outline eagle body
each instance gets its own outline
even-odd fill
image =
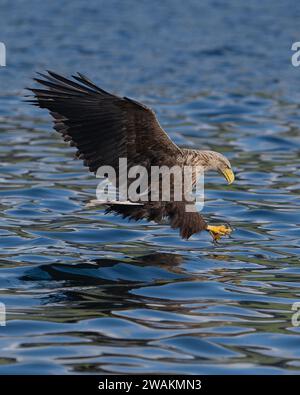
[[[191,187],[195,187],[197,180],[199,167],[204,172],[210,170],[220,171],[230,184],[234,178],[230,163],[223,155],[213,151],[203,151],[178,147],[161,127],[153,111],[143,104],[129,98],[116,96],[100,88],[86,77],[79,73],[71,80],[48,70],[47,74],[39,74],[43,77],[34,80],[43,86],[39,89],[30,88],[35,97],[29,100],[32,104],[48,109],[54,121],[54,129],[62,135],[63,139],[71,145],[77,148],[76,157],[83,160],[84,165],[88,167],[90,171],[96,174],[98,169],[102,166],[110,166],[115,169],[117,175],[116,186],[120,187],[120,179],[119,174],[123,171],[119,166],[119,158],[126,158],[128,169],[137,166],[142,166],[151,174],[152,169],[164,166],[169,168],[176,167],[182,170],[186,167],[192,168],[192,180]],[[161,182],[154,187],[149,178],[148,200],[136,204],[108,203],[106,212],[112,212],[133,220],[139,220],[143,219],[159,222],[168,217],[172,228],[178,229],[182,238],[187,239],[192,235],[203,230],[209,230],[216,240],[218,235],[229,234],[222,228],[209,226],[197,210],[187,210],[186,186],[183,182],[181,199],[176,201],[174,192],[177,185],[172,180],[170,184],[171,188],[170,199],[165,200],[161,197],[155,201],[151,198],[154,192],[161,196]]]

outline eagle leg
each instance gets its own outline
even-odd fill
[[[214,226],[216,225],[207,225],[206,230],[210,232],[211,236],[212,236],[214,241],[218,241],[221,237],[228,235],[232,232],[232,230],[231,228],[224,225]]]

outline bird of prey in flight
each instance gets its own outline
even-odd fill
[[[128,167],[137,166],[142,166],[149,170],[154,166],[177,166],[181,168],[188,166],[195,168],[200,166],[205,171],[212,170],[218,172],[224,176],[229,184],[234,181],[234,175],[229,160],[221,154],[213,151],[203,151],[194,149],[180,148],[170,139],[159,123],[153,111],[143,104],[131,99],[114,95],[100,88],[82,74],[75,75],[72,80],[66,78],[53,72],[49,71],[34,80],[42,85],[41,89],[29,89],[35,94],[30,103],[49,110],[54,122],[54,129],[60,133],[64,140],[77,148],[76,156],[84,161],[84,165],[88,167],[90,171],[96,173],[101,166],[112,166],[118,172],[119,158],[127,158]],[[208,224],[197,210],[186,210],[187,203],[186,199],[165,201],[161,199],[153,201],[151,197],[146,201],[129,204],[125,202],[111,203],[107,201],[107,212],[113,212],[127,218],[137,220],[143,219],[159,222],[167,218],[172,228],[178,229],[182,238],[187,239],[192,235],[203,230],[209,231],[214,240],[231,233],[231,228],[224,225],[214,225]],[[197,182],[193,173],[193,185]]]

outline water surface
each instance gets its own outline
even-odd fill
[[[237,2],[202,1],[126,2],[73,1],[62,6],[62,2],[31,2],[16,0],[14,10],[6,0],[1,5],[1,39],[8,47],[7,68],[0,68],[0,209],[0,301],[7,306],[7,327],[0,327],[0,374],[145,373],[220,374],[240,373],[275,374],[300,373],[300,329],[292,325],[292,303],[300,301],[299,229],[300,219],[300,174],[299,103],[300,69],[290,66],[291,43],[297,40],[300,6],[294,1],[255,1],[248,5]],[[197,235],[185,242],[169,226],[145,222],[133,223],[86,206],[87,201],[94,198],[97,182],[74,156],[74,152],[53,132],[48,114],[22,102],[23,88],[30,85],[34,71],[48,68],[68,74],[78,71],[86,73],[104,88],[144,101],[156,111],[162,124],[178,144],[223,152],[231,161],[236,173],[236,182],[230,187],[218,175],[206,177],[206,201],[204,213],[211,222],[230,223],[234,230],[233,236],[214,246],[208,234]]]

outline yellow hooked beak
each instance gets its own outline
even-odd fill
[[[223,170],[222,169],[222,174],[223,174],[228,183],[229,184],[234,183],[232,182],[236,179],[235,178],[234,174],[232,170],[233,169],[227,168]]]

